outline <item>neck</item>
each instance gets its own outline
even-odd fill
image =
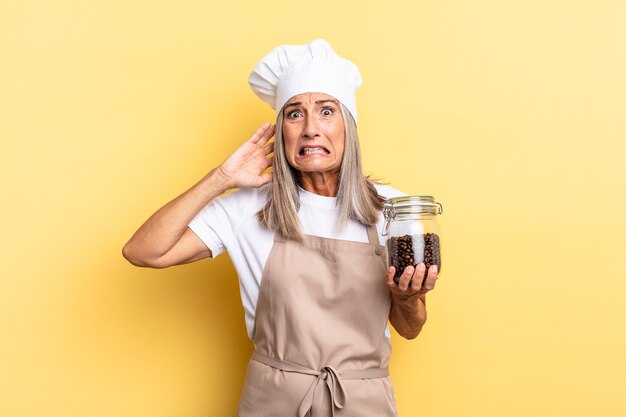
[[[330,173],[328,172],[301,172],[301,181],[303,189],[309,192],[328,197],[336,197],[338,189],[338,182],[339,172]]]

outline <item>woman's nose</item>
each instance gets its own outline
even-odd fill
[[[319,136],[319,121],[314,117],[308,116],[305,121],[304,129],[303,134],[306,137],[312,138],[316,136]]]

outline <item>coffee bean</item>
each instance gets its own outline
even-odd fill
[[[387,240],[388,260],[390,266],[394,266],[396,270],[394,280],[397,284],[405,268],[409,266],[417,267],[417,264],[424,263],[426,267],[424,277],[426,278],[429,268],[433,265],[437,265],[438,275],[441,270],[441,261],[439,235],[433,233],[425,233],[427,234],[406,235],[395,237],[391,237]]]

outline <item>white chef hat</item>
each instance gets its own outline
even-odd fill
[[[347,107],[356,123],[357,119],[355,92],[362,84],[361,75],[356,65],[346,59],[339,57],[328,42],[322,39],[317,39],[305,45],[280,45],[267,54],[257,65],[250,74],[248,81],[254,93],[276,111],[277,116],[286,102],[295,95],[308,92],[320,92],[333,96]]]

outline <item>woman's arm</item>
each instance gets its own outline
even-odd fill
[[[389,319],[395,330],[402,336],[407,339],[415,339],[421,331],[427,317],[425,302],[425,295],[423,294],[408,300],[402,300],[401,298],[392,296],[392,302]]]
[[[391,297],[392,301],[390,310],[389,319],[394,328],[399,334],[407,339],[413,339],[417,337],[427,319],[426,304],[426,300],[425,296],[427,292],[433,289],[437,278],[436,266],[432,266],[429,271],[426,280],[424,280],[425,268],[424,264],[419,264],[418,268],[408,267],[403,271],[398,284],[394,282],[393,278],[395,274],[395,267],[391,266],[387,271],[386,282],[391,292]]]
[[[226,180],[216,167],[191,188],[168,203],[153,214],[134,234],[123,248],[122,252],[124,257],[134,265],[144,267],[162,268],[201,259],[212,256],[211,252],[204,244],[187,226],[199,211],[212,200],[227,190]]]
[[[272,163],[273,142],[264,147],[274,133],[276,126],[266,122],[239,148],[219,166],[211,171],[195,185],[155,212],[134,234],[122,249],[123,256],[134,265],[155,268],[161,268],[190,262],[212,256],[211,252],[197,236],[188,228],[188,224],[209,202],[231,188],[258,187],[272,180],[272,173],[262,174]]]

